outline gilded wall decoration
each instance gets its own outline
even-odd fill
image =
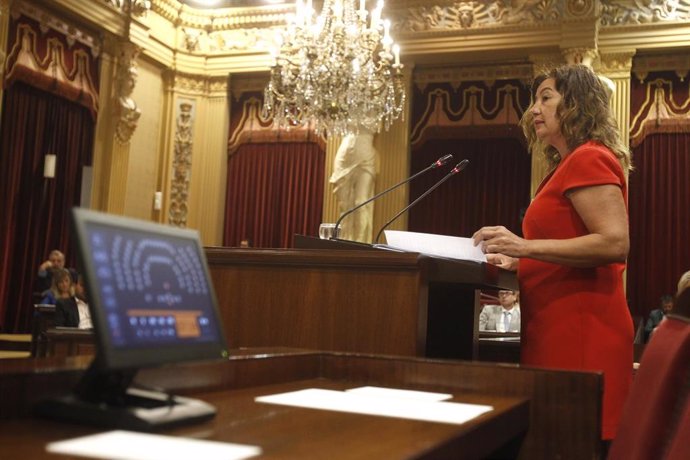
[[[17,2],[12,5],[12,16],[15,21],[21,16],[27,17],[37,22],[40,31],[42,35],[49,35],[51,30],[58,34],[62,35],[69,48],[73,47],[78,43],[83,45],[90,53],[95,58],[99,57],[102,46],[102,41],[94,34],[70,22],[55,16],[36,6],[25,2]]]
[[[613,26],[630,25],[650,23],[665,21],[686,21],[690,20],[690,0],[631,0],[627,1],[615,0],[601,0],[601,17],[600,21],[603,26]]]
[[[521,81],[507,80],[494,83],[490,86],[481,81],[463,82],[457,88],[448,83],[436,83],[431,85],[422,92],[416,91],[414,95],[414,102],[410,140],[411,146],[415,148],[432,138],[460,137],[463,131],[472,132],[473,137],[496,137],[499,132],[506,137],[512,137],[524,141],[521,131],[518,127],[519,121],[530,100],[529,90]]]
[[[125,144],[129,142],[133,133],[136,128],[141,115],[141,111],[132,97],[132,94],[137,82],[138,74],[136,60],[139,50],[136,46],[129,43],[122,43],[121,46],[117,68],[115,89],[116,95],[115,111],[117,116],[115,131],[116,138],[120,143]]]
[[[633,94],[631,111],[633,115],[630,125],[630,132],[631,146],[635,147],[641,143],[647,135],[654,133],[667,133],[690,132],[690,80],[679,77],[673,70],[663,72],[655,72],[649,75],[647,81],[641,82],[633,80],[631,84],[631,93]]]
[[[507,64],[505,65],[477,66],[429,67],[415,70],[413,80],[416,87],[423,92],[429,84],[447,82],[455,88],[459,87],[462,82],[471,81],[481,81],[492,87],[496,81],[503,80],[521,80],[525,86],[533,79],[534,74],[533,65],[529,64]]]
[[[174,154],[172,168],[170,203],[168,214],[169,224],[180,227],[186,227],[188,210],[189,186],[191,177],[192,163],[193,130],[194,112],[194,101],[181,100],[178,106],[178,115],[176,121],[176,127],[174,143]]]
[[[563,17],[562,2],[554,0],[520,0],[511,2],[499,1],[486,2],[482,1],[440,2],[434,5],[412,5],[408,8],[396,10],[396,19],[392,28],[398,33],[430,31],[447,31],[516,25],[543,25],[547,23],[552,23]]]
[[[228,154],[233,155],[242,144],[251,143],[276,143],[299,142],[313,142],[319,144],[322,149],[326,149],[326,142],[324,136],[315,134],[314,127],[308,124],[304,126],[293,127],[287,130],[276,129],[271,118],[264,117],[262,113],[263,99],[261,91],[252,93],[244,93],[231,102],[231,111],[234,115],[230,125],[228,145]]]
[[[648,76],[650,72],[666,71],[673,68],[680,81],[684,81],[690,73],[690,56],[686,54],[671,54],[673,55],[649,56],[640,56],[635,58],[632,70],[634,76],[642,83]]]
[[[7,86],[17,80],[78,103],[88,108],[94,116],[98,110],[98,63],[92,56],[87,47],[80,43],[73,42],[72,47],[68,44],[65,36],[50,27],[43,33],[39,23],[23,15],[19,15],[12,20],[9,28],[8,53],[6,59],[4,81]]]

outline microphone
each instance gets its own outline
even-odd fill
[[[337,240],[340,224],[344,218],[360,208],[368,204],[381,196],[390,192],[401,186],[422,174],[432,169],[434,169],[444,165],[454,157],[451,153],[443,156],[424,169],[407,178],[391,187],[386,189],[352,208],[342,214],[336,222],[333,233],[333,237]]]
[[[378,243],[378,241],[383,231],[399,217],[429,194],[452,176],[463,170],[469,163],[469,159],[464,159],[453,168],[450,172],[434,185],[395,215],[394,217],[384,224],[377,234],[374,240],[374,244]]]

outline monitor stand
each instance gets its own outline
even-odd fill
[[[156,431],[177,426],[209,420],[215,416],[216,410],[213,406],[200,400],[172,395],[158,391],[130,386],[138,370],[104,370],[95,359],[71,394],[40,401],[34,408],[37,415],[48,418],[108,428],[115,428],[139,431]]]

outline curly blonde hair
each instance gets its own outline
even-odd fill
[[[598,142],[609,148],[619,160],[625,172],[632,169],[630,151],[621,140],[618,127],[609,104],[611,91],[589,67],[578,64],[576,65],[564,65],[537,76],[532,85],[532,100],[536,99],[536,91],[544,80],[552,77],[555,81],[556,90],[562,97],[556,112],[560,122],[560,128],[569,149],[572,150],[590,140]],[[534,101],[523,115],[520,123],[532,153],[544,155],[552,171],[562,159],[559,153],[553,146],[544,143],[537,137],[531,111]]]
[[[677,292],[676,295],[679,297],[681,293],[687,289],[690,289],[690,271],[687,271],[680,277],[677,288]]]

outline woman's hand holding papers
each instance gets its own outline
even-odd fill
[[[493,227],[483,227],[473,234],[472,238],[474,242],[475,246],[481,246],[482,251],[486,254],[487,262],[508,270],[513,271],[517,271],[519,257],[526,255],[528,241],[519,237],[502,226],[497,226]]]
[[[488,263],[492,264],[504,269],[511,271],[517,271],[519,259],[508,256],[501,254],[486,254],[487,260]]]

